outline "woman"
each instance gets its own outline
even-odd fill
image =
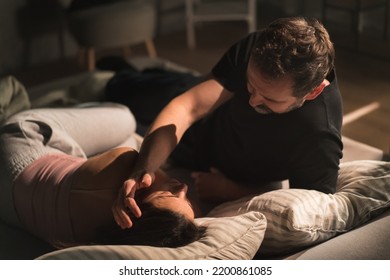
[[[193,222],[195,215],[186,196],[187,186],[171,179],[160,170],[156,175],[155,182],[152,187],[138,192],[135,199],[144,211],[141,219],[134,219],[133,229],[122,230],[115,222],[111,209],[119,190],[132,171],[139,153],[125,145],[135,145],[135,140],[131,137],[135,130],[135,121],[133,116],[125,106],[107,103],[93,107],[86,107],[26,110],[10,117],[0,129],[0,176],[2,192],[0,199],[0,212],[2,220],[25,229],[59,248],[84,244],[136,244],[175,247],[184,245],[193,241],[200,237],[204,229],[197,227]]]

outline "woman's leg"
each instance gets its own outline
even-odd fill
[[[30,135],[30,140],[34,140],[33,146],[43,146],[47,149],[52,150],[56,150],[71,155],[82,157],[88,157],[100,153],[117,146],[133,135],[135,131],[135,121],[133,116],[126,106],[113,103],[102,103],[89,107],[55,108],[49,108],[29,110],[21,113],[10,119],[8,122],[13,122],[24,123],[24,127],[35,130],[36,135]]]
[[[15,221],[15,217],[10,209],[13,209],[12,196],[12,186],[15,179],[24,169],[28,165],[36,159],[48,153],[64,153],[79,157],[88,157],[105,151],[121,144],[135,132],[135,120],[127,107],[118,104],[108,103],[103,103],[97,106],[89,107],[57,108],[47,108],[28,110],[17,114],[8,119],[0,129],[0,181],[1,185],[0,204],[0,217],[7,221]]]

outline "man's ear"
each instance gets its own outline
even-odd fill
[[[324,88],[330,84],[330,82],[329,81],[325,79],[322,83],[304,97],[305,100],[312,100],[319,96],[322,92]]]

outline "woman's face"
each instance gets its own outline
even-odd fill
[[[137,196],[139,202],[144,202],[149,203],[156,207],[170,210],[181,214],[185,216],[190,220],[194,220],[195,215],[192,206],[187,197],[188,186],[174,179],[170,179],[170,180],[153,184],[151,187],[139,190]]]

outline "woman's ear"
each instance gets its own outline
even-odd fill
[[[319,96],[322,92],[324,88],[330,84],[330,82],[329,81],[325,79],[322,83],[304,97],[304,100],[312,100]]]

